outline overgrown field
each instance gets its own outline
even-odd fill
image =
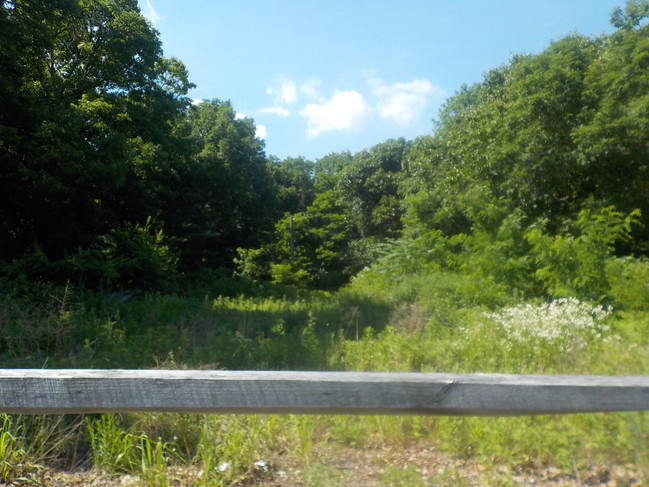
[[[570,33],[537,54],[518,54],[445,100],[430,133],[411,140],[394,138],[358,152],[332,152],[316,160],[268,155],[255,123],[226,100],[192,100],[190,75],[181,60],[164,57],[159,33],[141,13],[136,0],[4,1],[0,1],[0,286],[0,368],[182,368],[294,370],[489,372],[540,374],[649,374],[649,0],[629,0],[610,14],[613,33],[594,36]],[[193,485],[336,486],[350,483],[328,460],[337,452],[347,458],[389,446],[421,458],[427,451],[474,466],[475,482],[467,484],[453,470],[387,469],[369,485],[520,485],[513,472],[541,471],[578,472],[607,471],[590,482],[611,484],[614,471],[629,470],[636,484],[649,484],[649,417],[646,412],[509,418],[274,416],[140,414],[49,417],[0,416],[0,483],[50,485],[51,473],[67,469],[128,475],[134,485]]]
[[[525,302],[497,296],[486,285],[480,294],[466,277],[448,273],[412,275],[388,286],[378,272],[365,272],[344,290],[334,293],[247,286],[232,282],[229,289],[195,292],[190,296],[153,294],[100,296],[67,288],[45,287],[29,298],[8,297],[1,304],[2,367],[187,368],[546,373],[573,374],[649,374],[648,313],[640,310],[623,311],[585,303],[573,298]],[[21,478],[36,481],[44,468],[88,468],[132,474],[147,485],[169,485],[168,471],[178,466],[193,467],[195,485],[241,485],[262,478],[267,462],[285,462],[302,467],[304,472],[318,472],[319,450],[424,441],[448,453],[480,462],[492,476],[496,465],[549,465],[571,471],[594,465],[632,465],[641,475],[649,466],[649,417],[645,412],[509,418],[268,416],[210,416],[178,414],[136,414],[54,418],[3,416],[0,437],[0,474],[5,482]]]

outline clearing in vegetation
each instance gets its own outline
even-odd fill
[[[252,119],[240,118],[231,103],[214,99],[194,105],[186,95],[192,86],[181,60],[164,58],[159,37],[132,0],[35,1],[3,0],[0,11],[0,368],[187,368],[274,370],[489,372],[528,374],[649,375],[649,72],[649,1],[631,0],[610,15],[616,32],[594,38],[571,33],[536,55],[518,55],[446,100],[432,134],[412,140],[393,139],[358,153],[333,153],[316,161],[267,156]],[[11,485],[145,485],[150,486],[393,485],[646,485],[649,481],[649,412],[506,418],[192,415],[184,414],[140,414],[40,417],[0,414],[0,482]]]

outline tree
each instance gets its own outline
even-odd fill
[[[278,189],[279,206],[280,214],[289,213],[293,214],[303,211],[313,202],[315,195],[314,164],[301,157],[294,158],[290,157],[281,161],[275,160],[271,160],[270,169]]]
[[[586,183],[588,172],[581,161],[575,135],[588,115],[587,96],[587,73],[602,54],[604,47],[603,41],[578,35],[571,35],[551,44],[548,49],[536,56],[514,56],[510,64],[488,72],[480,85],[463,89],[444,106],[437,130],[424,151],[419,143],[417,153],[410,157],[408,165],[427,181],[418,185],[419,197],[409,197],[431,220],[433,228],[462,233],[467,232],[475,218],[481,218],[473,199],[463,195],[481,194],[483,207],[503,207],[505,215],[519,209],[527,219],[547,218],[551,228],[558,228],[566,218],[574,217],[592,192]]]
[[[403,178],[402,165],[409,146],[408,142],[403,139],[393,139],[355,154],[351,163],[344,168],[337,183],[337,190],[341,203],[349,209],[358,232],[364,238],[384,239],[397,237],[401,229],[402,206],[398,188]]]
[[[649,24],[633,29],[621,29],[607,39],[605,53],[592,64],[586,76],[587,89],[585,93],[587,104],[582,124],[573,133],[578,146],[579,164],[584,167],[584,183],[594,197],[627,213],[640,208],[645,219],[649,213],[649,167],[646,163],[649,143]],[[635,231],[635,241],[629,248],[646,253],[649,249],[649,229],[646,225]],[[638,11],[642,5],[649,9],[649,2],[629,2],[626,6]]]
[[[49,258],[58,259],[77,248],[90,245],[100,236],[126,221],[145,221],[154,209],[153,185],[148,184],[149,164],[164,164],[166,149],[175,147],[171,127],[188,102],[185,96],[190,86],[183,65],[177,61],[164,59],[157,33],[140,13],[135,0],[103,0],[55,1],[17,0],[2,2],[0,18],[4,29],[0,38],[2,52],[10,53],[5,62],[13,80],[2,88],[0,126],[2,169],[0,183],[6,189],[0,197],[0,222],[3,228],[0,243],[3,259],[16,259],[37,244]]]
[[[174,236],[184,264],[189,269],[205,266],[214,267],[231,265],[238,247],[250,248],[260,244],[264,233],[272,230],[277,205],[273,182],[264,152],[263,142],[255,137],[255,125],[251,119],[239,119],[230,102],[211,100],[192,107],[188,113],[187,123],[195,154],[181,172],[179,178],[180,187],[175,190],[176,197],[166,210],[168,233]]]
[[[628,0],[624,10],[618,7],[612,11],[610,20],[612,25],[618,29],[629,30],[636,29],[640,26],[640,22],[645,18],[649,17],[649,2],[646,0]]]
[[[402,208],[399,192],[404,158],[409,144],[403,139],[389,141],[353,155],[348,152],[330,154],[319,160],[312,166],[301,159],[290,159],[283,162],[280,176],[290,174],[298,186],[296,195],[314,195],[308,206],[296,205],[291,208],[300,210],[286,212],[276,225],[273,239],[259,250],[240,249],[239,267],[251,277],[269,277],[279,283],[310,285],[321,288],[332,288],[347,282],[353,275],[372,262],[376,254],[376,244],[400,233]],[[313,180],[306,180],[307,171],[312,174]]]

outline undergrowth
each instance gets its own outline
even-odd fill
[[[0,301],[1,362],[3,367],[187,368],[536,373],[551,374],[649,374],[649,335],[646,324],[649,313],[638,309],[620,310],[571,298],[517,301],[483,285],[481,294],[463,276],[441,273],[406,277],[389,288],[375,275],[361,276],[338,293],[310,292],[250,296],[94,295],[67,287],[42,289],[38,305],[32,298],[11,297]],[[307,482],[341,481],[318,463],[319,448],[353,447],[426,441],[457,455],[472,458],[486,465],[511,464],[553,465],[569,470],[605,462],[636,465],[643,472],[649,468],[649,416],[646,412],[498,418],[347,416],[213,416],[182,414],[134,414],[93,416],[81,420],[3,416],[0,432],[0,482],[37,478],[44,467],[91,464],[99,470],[132,474],[151,486],[168,486],[168,470],[174,466],[192,467],[197,472],[194,484],[207,486],[236,485],[248,479],[264,480],[271,462],[287,460],[302,466]],[[385,482],[411,482],[411,473],[386,472]]]

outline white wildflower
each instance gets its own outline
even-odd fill
[[[609,332],[609,328],[603,322],[611,313],[611,309],[580,302],[575,298],[563,298],[547,303],[536,305],[529,304],[506,308],[494,313],[486,313],[486,316],[498,324],[504,331],[509,341],[516,343],[527,343],[533,340],[555,345],[564,351],[581,347],[593,339],[600,339]]]

